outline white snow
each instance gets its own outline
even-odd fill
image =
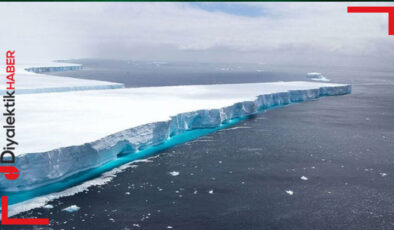
[[[331,80],[327,78],[320,73],[313,72],[311,73],[307,73],[307,78],[309,78],[310,80],[317,81],[328,82]]]
[[[310,82],[276,82],[268,83],[209,85],[157,87],[80,91],[57,93],[47,93],[24,95],[17,95],[17,101],[16,126],[17,134],[15,138],[18,142],[16,166],[24,170],[16,181],[1,181],[0,190],[15,191],[32,188],[56,181],[79,171],[95,167],[109,161],[116,159],[118,154],[124,151],[132,152],[162,143],[172,136],[190,129],[216,127],[232,119],[256,113],[260,109],[317,99],[322,96],[339,95],[351,93],[351,86],[339,84]],[[5,141],[5,134],[3,131],[0,135],[0,140]]]
[[[305,176],[301,176],[300,179],[305,181],[309,179]]]
[[[65,211],[70,213],[75,212],[81,210],[79,209],[81,208],[76,205],[72,205],[66,208],[62,209],[62,211]]]

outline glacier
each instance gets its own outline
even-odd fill
[[[20,144],[17,150],[16,165],[21,171],[18,179],[14,181],[1,180],[0,191],[5,192],[17,192],[30,190],[60,181],[87,170],[99,167],[124,156],[134,155],[145,150],[162,144],[173,138],[193,130],[215,128],[234,120],[252,115],[264,110],[286,105],[313,100],[325,96],[345,95],[351,93],[351,85],[315,82],[273,82],[269,83],[204,85],[136,88],[124,88],[108,90],[97,90],[56,93],[24,94],[18,95],[17,132],[16,138]]]

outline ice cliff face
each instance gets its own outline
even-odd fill
[[[313,89],[297,90],[291,90],[283,92],[269,93],[260,95],[253,101],[242,101],[229,106],[216,109],[199,110],[191,112],[180,113],[167,121],[154,122],[142,125],[121,131],[92,142],[80,145],[66,147],[38,153],[30,153],[18,156],[16,160],[16,166],[21,170],[20,177],[14,181],[1,180],[0,191],[19,191],[32,189],[50,183],[61,180],[74,174],[85,170],[97,167],[105,163],[113,160],[124,154],[132,154],[140,150],[161,144],[173,136],[190,130],[217,127],[233,119],[242,117],[254,114],[262,110],[285,105],[312,100],[325,96],[343,95],[351,93],[351,85],[335,85],[337,86],[318,87]]]
[[[40,73],[48,72],[65,71],[73,71],[82,70],[83,68],[83,66],[81,65],[77,65],[78,64],[74,65],[69,65],[59,66],[41,67],[30,67],[23,69],[29,72]]]

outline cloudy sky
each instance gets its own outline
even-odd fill
[[[375,64],[394,65],[394,36],[388,36],[388,14],[347,14],[347,6],[364,5],[394,5],[394,3],[271,3],[155,3],[151,2],[141,3],[124,2],[92,3],[36,3],[19,2],[15,3],[0,3],[0,52],[9,49],[16,49],[21,59],[107,58],[146,60],[217,62],[238,62],[300,64]]]

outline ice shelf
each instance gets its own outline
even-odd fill
[[[18,191],[30,189],[63,179],[81,171],[96,167],[115,159],[122,153],[132,154],[138,151],[164,142],[173,136],[192,129],[216,127],[233,119],[253,114],[263,109],[316,99],[323,96],[345,95],[351,93],[351,85],[314,82],[274,82],[272,83],[233,84],[131,88],[104,90],[79,91],[59,93],[47,93],[24,95],[17,95],[16,132],[15,140],[19,142],[17,149],[16,165],[20,170],[20,177],[15,181],[1,180],[0,191]],[[4,146],[5,133],[1,132],[0,140]]]
[[[81,79],[66,77],[51,76],[37,73],[46,73],[60,71],[81,70],[83,67],[79,64],[75,64],[51,62],[47,63],[41,61],[40,64],[28,63],[30,64],[17,63],[15,76],[16,88],[16,94],[33,94],[37,93],[60,92],[90,90],[109,89],[124,88],[124,84],[104,81],[90,80]],[[5,90],[6,80],[5,73],[3,73],[3,77],[0,78],[0,82],[3,88],[0,88],[0,94],[4,94]],[[2,65],[0,69],[5,69]]]

